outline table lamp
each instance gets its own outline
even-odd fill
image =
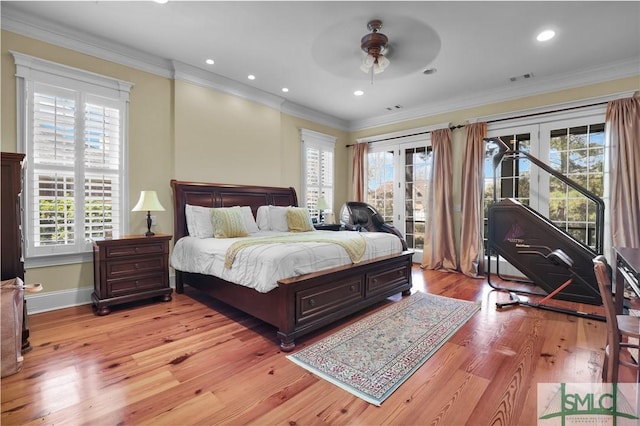
[[[145,235],[147,237],[155,235],[151,230],[152,221],[150,211],[165,211],[164,207],[160,203],[157,196],[156,191],[141,191],[139,200],[135,206],[131,211],[147,211],[147,226],[148,230]]]
[[[329,208],[329,206],[327,202],[323,196],[321,196],[317,201],[317,208],[319,212],[319,217],[320,223],[324,223],[323,211]]]

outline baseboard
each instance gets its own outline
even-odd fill
[[[27,311],[29,315],[77,306],[92,304],[91,295],[94,289],[92,285],[91,287],[81,287],[77,289],[47,292],[26,295],[25,298],[26,299]],[[169,276],[170,286],[175,289],[175,276]]]

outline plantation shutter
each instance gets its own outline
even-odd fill
[[[84,186],[85,208],[85,238],[91,239],[119,233],[120,227],[119,216],[112,213],[120,211],[120,192],[122,184],[120,177],[121,142],[120,138],[121,130],[120,113],[119,109],[88,101],[85,105],[84,136],[84,159],[85,165]]]
[[[128,106],[130,83],[58,64],[12,51],[15,60],[18,92],[18,122],[23,123],[24,132],[19,128],[19,148],[27,152],[24,190],[25,226],[24,231],[27,262],[34,266],[89,260],[92,240],[125,233],[126,168],[125,155]],[[53,261],[45,260],[48,255],[70,255]]]
[[[75,165],[76,161],[76,118],[77,96],[75,92],[39,84],[35,88],[33,98],[33,147],[30,167],[33,172],[31,182],[32,193],[38,195],[31,199],[28,213],[32,220],[35,247],[74,245],[77,237],[75,229],[74,208],[76,193]]]
[[[312,216],[318,216],[317,202],[320,197],[324,197],[331,210],[333,205],[334,187],[334,151],[336,138],[330,136],[304,129],[301,132],[303,147],[303,192],[302,196],[306,206]]]

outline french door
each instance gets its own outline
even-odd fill
[[[367,157],[367,189],[365,202],[375,207],[387,223],[391,224],[402,232],[409,248],[414,250],[413,262],[421,263],[424,240],[426,212],[425,199],[432,158],[429,138],[422,134],[421,139],[415,139],[402,143],[380,145],[370,147]]]
[[[552,119],[536,124],[489,129],[488,137],[499,137],[512,148],[526,152],[542,161],[607,202],[605,191],[605,134],[604,111],[596,111],[579,116]],[[485,157],[484,180],[485,218],[485,237],[487,234],[487,206],[493,202],[495,181],[495,195],[498,201],[505,198],[515,198],[537,211],[580,242],[595,249],[596,239],[596,206],[592,201],[524,158],[513,159],[506,157],[494,171],[492,160],[495,149],[488,143]],[[508,275],[519,275],[515,269],[501,264],[501,273]],[[609,246],[605,240],[605,253]]]

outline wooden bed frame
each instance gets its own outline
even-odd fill
[[[400,292],[404,295],[410,294],[412,253],[406,251],[397,255],[381,257],[354,265],[334,268],[277,281],[278,287],[266,293],[260,293],[253,289],[232,283],[216,277],[176,270],[176,293],[183,293],[185,283],[225,303],[277,327],[281,350],[288,352],[294,348],[296,338],[372,305]],[[174,215],[175,219],[174,242],[188,235],[185,216],[185,204],[214,207],[250,206],[255,216],[258,208],[263,205],[298,206],[295,188],[266,187],[190,182],[171,180],[174,196]]]

